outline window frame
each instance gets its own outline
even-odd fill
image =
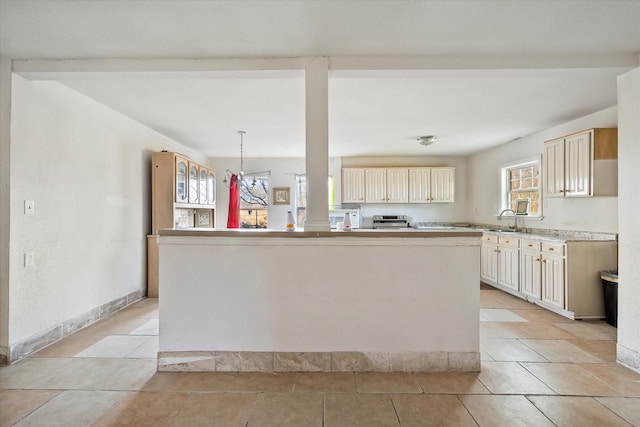
[[[501,212],[505,209],[511,209],[509,202],[509,195],[511,192],[511,184],[509,172],[515,169],[519,169],[537,165],[538,169],[538,186],[537,188],[539,204],[538,214],[533,214],[521,215],[521,217],[533,220],[542,220],[544,217],[543,210],[542,171],[543,172],[541,155],[536,155],[502,164],[499,171],[500,175],[500,201],[499,206]],[[499,212],[495,214],[498,216]]]

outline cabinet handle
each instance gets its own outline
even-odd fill
[[[528,247],[533,247],[533,245],[532,244],[528,244]]]
[[[550,251],[554,251],[554,248],[549,248]]]
[[[558,191],[561,193],[562,193],[566,192],[563,190]]]
[[[542,260],[543,264],[544,263],[548,262],[546,260]]]
[[[505,243],[509,244],[507,243],[511,242],[509,240],[505,240]]]

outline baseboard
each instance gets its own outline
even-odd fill
[[[231,372],[239,371],[260,372],[476,372],[480,371],[480,354],[476,352],[407,352],[401,353],[383,352],[246,352],[222,351],[173,351],[158,353],[158,371],[192,371],[209,372],[216,371]]]
[[[141,289],[124,296],[108,302],[71,319],[59,323],[46,330],[17,343],[9,347],[5,355],[2,354],[2,349],[0,349],[0,365],[12,363],[30,355],[59,340],[97,321],[107,317],[138,300],[144,297],[146,293],[146,289]]]
[[[640,373],[640,352],[627,348],[617,343],[617,362],[635,371],[636,372]]]

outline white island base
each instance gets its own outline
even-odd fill
[[[159,236],[160,323],[158,365],[159,371],[414,371],[479,371],[479,279],[481,232],[443,232],[365,233],[183,231],[165,230]]]

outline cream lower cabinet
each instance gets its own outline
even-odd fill
[[[504,251],[509,249],[499,245],[498,239],[503,235],[484,234],[481,254],[481,280],[484,282],[571,319],[604,318],[604,304],[602,286],[599,272],[603,270],[615,269],[617,265],[617,241],[591,240],[558,242],[524,238],[520,239],[519,262],[519,290],[504,278],[509,277],[508,268],[504,264],[514,259]],[[498,271],[497,278],[485,273],[492,268],[492,264],[497,264]],[[490,246],[499,252],[496,258],[490,251]],[[511,236],[505,236],[515,241]]]
[[[541,279],[542,301],[560,309],[565,309],[565,259],[561,256],[541,254]]]
[[[481,277],[484,281],[508,292],[513,293],[519,292],[519,252],[518,247],[520,239],[484,234],[481,249]]]
[[[541,275],[542,271],[541,267],[542,265],[541,261],[540,247],[541,243],[535,240],[523,239],[521,246],[520,271],[521,272],[520,281],[521,286],[520,291],[529,298],[540,300],[542,297],[541,286],[542,282]]]
[[[507,288],[511,291],[518,292],[520,288],[519,283],[519,272],[520,268],[519,251],[519,247],[520,239],[511,237],[498,236],[498,278],[497,283],[501,286]]]
[[[482,239],[481,252],[481,279],[490,284],[494,284],[497,283],[498,277],[498,248],[497,241],[498,237],[495,235],[484,234]]]

